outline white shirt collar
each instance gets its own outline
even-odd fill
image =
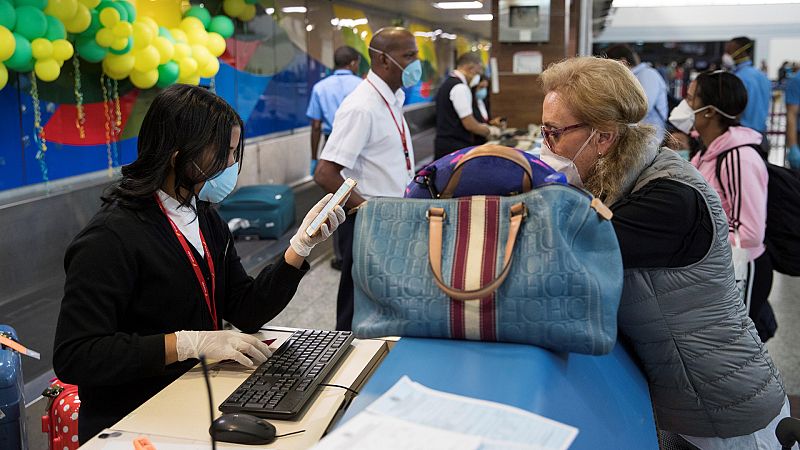
[[[405,94],[402,89],[399,89],[393,93],[387,83],[371,70],[367,73],[367,78],[378,91],[384,99],[395,106],[402,108],[405,100]]]
[[[649,64],[645,62],[641,62],[641,63],[633,67],[631,70],[634,74],[637,74],[646,68],[649,67]]]
[[[188,206],[181,206],[177,199],[173,198],[162,190],[158,190],[157,193],[162,203],[167,211],[171,212],[175,212],[180,215],[189,214],[194,214],[194,211]],[[191,201],[191,206],[196,208],[196,201],[194,196],[192,196]]]
[[[450,75],[458,78],[465,84],[467,84],[467,81],[465,75],[461,73],[461,72],[457,70],[453,70]]]

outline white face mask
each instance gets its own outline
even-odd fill
[[[581,146],[572,159],[561,156],[553,153],[545,141],[541,149],[540,159],[556,171],[563,173],[566,177],[568,182],[576,187],[583,188],[583,183],[574,161],[581,153],[597,131],[593,129],[590,135]]]
[[[735,116],[727,114],[712,105],[708,105],[693,111],[693,109],[684,98],[671,112],[668,121],[679,130],[686,134],[689,134],[694,125],[696,114],[710,108],[714,110],[721,115],[730,119],[735,119]]]
[[[734,68],[735,66],[735,61],[733,56],[725,52],[722,56],[722,66],[727,69],[730,70]]]
[[[471,88],[474,87],[479,84],[480,80],[480,75],[477,74],[473,76],[469,83],[469,87]]]

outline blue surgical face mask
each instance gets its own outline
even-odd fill
[[[402,70],[402,82],[404,87],[408,88],[413,86],[420,82],[422,75],[422,68],[420,60],[418,59],[408,64],[405,68],[401,65],[392,57],[388,53],[369,47],[373,51],[384,54],[389,59],[398,67]]]
[[[484,100],[487,97],[488,93],[487,88],[479,88],[475,93],[476,98],[480,100]]]
[[[239,168],[238,162],[223,170],[206,181],[198,194],[198,199],[214,203],[219,203],[227,197],[233,190],[237,183]]]

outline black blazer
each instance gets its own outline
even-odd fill
[[[192,360],[165,366],[164,335],[182,330],[213,330],[213,324],[195,274],[166,217],[153,198],[142,202],[141,208],[125,207],[116,202],[103,207],[68,247],[65,258],[66,283],[55,338],[53,366],[58,377],[64,382],[78,385],[81,402],[79,417],[80,442],[85,442],[104,428],[112,425],[184,373],[197,362]],[[254,279],[247,275],[240,262],[228,227],[208,203],[198,202],[199,225],[214,261],[216,276],[216,303],[218,320],[225,319],[244,332],[252,333],[279,313],[292,298],[300,280],[309,268],[307,262],[299,270],[283,262],[266,268]],[[210,287],[209,267],[190,244]]]

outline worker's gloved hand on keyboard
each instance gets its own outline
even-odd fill
[[[295,236],[290,239],[290,246],[298,255],[304,258],[308,257],[313,247],[327,239],[345,220],[346,216],[342,207],[338,205],[327,215],[327,222],[322,224],[317,232],[312,236],[308,236],[305,231],[321,211],[333,195],[329,193],[318,202],[306,215]]]
[[[202,355],[209,359],[220,360],[232,359],[247,367],[255,367],[265,362],[272,352],[267,345],[254,336],[233,331],[224,330],[220,331],[182,331],[176,332],[176,345],[179,362],[192,358],[198,358]]]

